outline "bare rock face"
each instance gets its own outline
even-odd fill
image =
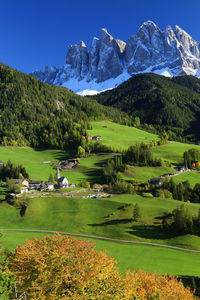
[[[123,68],[121,60],[119,55],[120,53],[120,49],[119,45],[113,37],[108,33],[106,29],[102,29],[101,34],[101,36],[99,48],[99,59],[96,74],[97,82],[105,81],[106,80],[110,78],[114,78],[121,74],[123,70]]]
[[[76,45],[72,46],[72,45],[69,46],[68,51],[66,57],[66,65],[69,65],[74,74],[75,77],[80,77],[78,78],[83,79],[86,75],[88,72],[89,54],[87,50],[86,46],[83,41],[81,41]]]
[[[89,70],[90,78],[93,79],[96,77],[96,74],[99,61],[99,54],[100,44],[100,40],[97,38],[93,38],[93,39],[89,52]]]
[[[46,66],[44,72],[40,71],[36,71],[31,74],[42,81],[54,84],[67,86],[67,84],[70,80],[75,79],[79,82],[85,81],[90,87],[92,82],[98,84],[108,80],[117,78],[125,73],[131,75],[142,72],[156,72],[162,74],[161,70],[166,70],[170,76],[174,76],[186,74],[199,76],[200,72],[200,43],[195,40],[177,25],[173,30],[170,25],[163,31],[155,24],[151,21],[147,21],[141,26],[136,34],[130,37],[126,43],[111,36],[105,28],[102,29],[100,38],[94,38],[90,47],[89,51],[83,41],[75,45],[69,45],[64,66],[60,69],[50,66]]]

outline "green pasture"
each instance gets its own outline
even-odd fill
[[[189,172],[183,173],[177,176],[173,177],[173,180],[177,183],[183,182],[185,181],[189,181],[189,182],[191,186],[191,187],[195,187],[193,186],[197,183],[200,183],[200,172],[196,171],[193,171]]]
[[[162,166],[164,167],[143,167],[133,166],[129,166],[127,170],[124,173],[124,179],[129,180],[138,180],[141,182],[147,182],[149,179],[160,176],[164,174],[171,173],[178,173],[173,168]]]
[[[80,159],[80,166],[79,164],[77,168],[75,168],[61,172],[62,176],[66,176],[70,183],[72,182],[76,184],[81,182],[82,181],[88,181],[93,184],[96,183],[105,183],[103,182],[102,181],[102,171],[103,167],[106,163],[107,160],[113,157],[113,154],[104,155],[98,154],[100,155],[92,155],[88,157]]]
[[[36,180],[40,180],[47,181],[51,173],[55,177],[56,171],[51,165],[59,161],[72,157],[72,154],[68,151],[52,149],[47,150],[43,149],[35,149],[27,147],[0,147],[0,159],[5,163],[9,160],[15,164],[22,164],[26,169],[29,174],[31,179]],[[73,169],[60,172],[61,176],[66,176],[69,182],[69,183],[73,183],[78,184],[82,181],[88,181],[91,183],[100,183],[102,179],[101,180],[102,169],[102,165],[105,164],[106,160],[112,157],[114,155],[92,155],[86,158],[82,158],[78,167]],[[0,190],[0,200],[1,198],[1,188]]]
[[[200,276],[199,264],[200,254],[191,253],[170,249],[157,247],[138,245],[134,245],[118,243],[109,241],[105,241],[94,239],[78,238],[81,239],[88,240],[93,242],[97,250],[106,250],[107,254],[112,257],[117,261],[117,265],[121,271],[142,269],[151,272],[156,272],[162,274]],[[17,245],[23,244],[26,239],[33,239],[34,237],[41,238],[47,234],[43,233],[21,232],[9,232],[3,231],[0,241],[3,245],[13,251]]]
[[[34,180],[41,180],[46,181],[51,173],[57,172],[52,168],[51,163],[56,162],[60,160],[66,159],[70,157],[70,153],[66,151],[61,150],[49,149],[35,149],[28,147],[0,147],[0,158],[5,164],[9,159],[12,163],[16,164],[22,164],[26,169],[30,176]]]
[[[0,205],[0,228],[21,229],[49,230],[96,235],[114,238],[151,242],[173,245],[200,250],[200,238],[196,236],[192,237],[188,235],[188,238],[175,236],[172,234],[166,234],[160,229],[161,217],[166,213],[170,212],[182,203],[180,201],[157,198],[148,198],[135,195],[113,195],[108,199],[82,199],[58,197],[38,198],[28,199],[29,203],[24,217],[20,217],[20,210],[3,202]],[[128,203],[134,204],[138,203],[141,209],[142,215],[140,222],[133,222],[132,218],[133,214],[133,205],[125,209],[119,209]],[[200,205],[191,203],[186,205],[193,215],[197,215]]]
[[[153,149],[153,153],[157,156],[161,158],[174,164],[182,164],[183,166],[183,154],[186,150],[187,151],[192,148],[200,150],[200,146],[198,145],[181,143],[179,142],[170,142],[170,143],[158,147]]]
[[[102,138],[102,144],[109,146],[115,149],[123,150],[136,143],[146,142],[147,143],[151,142],[153,140],[157,140],[159,139],[157,135],[146,132],[136,128],[118,124],[107,121],[102,121],[98,122],[92,122],[92,130],[88,130],[89,135],[94,136],[101,136]]]

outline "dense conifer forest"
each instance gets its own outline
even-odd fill
[[[130,123],[129,117],[124,113],[112,108],[109,109],[99,104],[94,100],[88,99],[77,95],[63,87],[52,86],[44,83],[28,75],[19,72],[0,63],[0,144],[4,145],[41,147],[56,148],[76,147],[84,143],[83,137],[86,133],[86,129],[90,126],[88,121],[93,120],[109,119],[117,122]]]
[[[118,108],[127,113],[134,118],[139,117],[142,123],[150,124],[160,130],[164,128],[171,132],[172,138],[176,139],[181,136],[194,141],[200,138],[198,127],[200,126],[200,80],[192,76],[185,76],[175,77],[171,79],[166,77],[150,73],[136,75],[115,89],[110,90],[93,97],[95,99],[101,104]]]

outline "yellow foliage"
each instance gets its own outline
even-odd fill
[[[76,300],[80,299],[111,300],[130,300],[137,299],[144,300],[148,299],[177,300],[189,300],[194,298],[190,290],[184,288],[181,282],[178,282],[176,278],[165,275],[161,276],[154,273],[147,273],[143,271],[129,271],[125,274],[121,274],[115,266],[115,261],[111,258],[107,256],[105,251],[100,253],[96,251],[93,244],[86,241],[81,241],[74,238],[56,234],[52,236],[47,236],[41,239],[37,239],[26,241],[24,245],[17,247],[13,256],[10,262],[9,269],[17,276],[17,289],[26,293],[28,299],[72,299]]]

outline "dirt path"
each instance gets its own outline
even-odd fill
[[[47,230],[41,230],[23,229],[0,229],[0,231],[7,231],[26,232],[32,232],[45,233],[49,233],[53,234],[54,233],[58,233],[66,235],[81,237],[84,237],[93,239],[97,239],[102,240],[115,242],[127,244],[134,244],[150,246],[165,248],[169,248],[169,249],[185,251],[185,252],[200,253],[200,250],[195,250],[184,248],[173,246],[163,244],[159,244],[155,243],[147,242],[134,241],[118,239],[111,238],[99,236],[90,235],[86,234],[73,233],[67,232],[62,232]]]

